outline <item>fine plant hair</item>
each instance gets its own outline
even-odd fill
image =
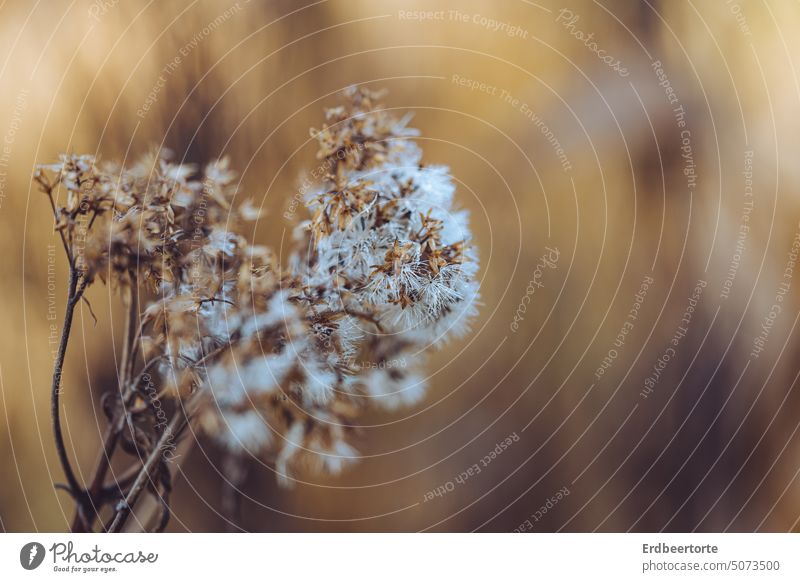
[[[407,117],[397,118],[379,105],[380,94],[361,88],[346,89],[343,105],[326,110],[323,128],[311,131],[323,177],[305,199],[310,216],[296,225],[290,254],[282,264],[271,249],[250,242],[241,234],[242,226],[263,216],[250,199],[235,205],[235,175],[227,158],[210,163],[200,173],[194,166],[173,163],[165,151],[147,154],[131,167],[100,162],[90,155],[62,155],[58,163],[39,166],[33,178],[49,202],[69,267],[66,312],[50,390],[55,444],[67,483],[56,485],[70,495],[76,505],[71,531],[123,531],[142,495],[152,495],[161,513],[147,528],[161,532],[170,520],[171,460],[189,424],[219,443],[234,464],[254,457],[270,464],[280,484],[288,487],[302,473],[337,474],[358,458],[358,415],[370,406],[393,410],[419,402],[425,391],[423,352],[467,331],[478,301],[478,261],[469,230],[468,213],[455,207],[455,189],[447,167],[424,164]],[[60,418],[61,377],[75,308],[85,299],[86,289],[100,281],[118,294],[127,314],[116,387],[102,395],[102,409],[108,420],[101,458],[86,484],[78,481],[65,447]],[[125,457],[128,470],[108,478],[113,458]]]

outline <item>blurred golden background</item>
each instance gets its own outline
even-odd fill
[[[472,334],[430,357],[431,390],[415,409],[369,415],[356,446],[366,457],[341,476],[280,489],[269,467],[251,467],[243,483],[241,515],[233,526],[224,518],[221,450],[202,440],[181,462],[170,531],[512,531],[705,531],[800,530],[800,466],[797,321],[800,305],[792,256],[800,218],[798,191],[800,8],[797,3],[624,1],[506,2],[323,1],[27,2],[0,2],[0,239],[4,251],[0,267],[0,523],[5,531],[63,531],[72,513],[72,501],[52,486],[62,478],[51,437],[48,391],[67,278],[46,200],[30,183],[35,164],[53,161],[60,152],[95,153],[103,159],[133,159],[154,145],[173,149],[177,158],[202,164],[227,153],[243,177],[241,196],[263,201],[270,214],[252,234],[257,241],[280,246],[292,230],[284,214],[315,156],[308,129],[322,123],[322,108],[336,104],[336,93],[352,83],[387,89],[386,106],[413,113],[427,162],[450,165],[463,207],[470,209],[481,258],[482,308]],[[63,411],[71,455],[85,476],[99,455],[103,424],[99,398],[116,380],[112,341],[121,341],[121,312],[110,289],[97,285],[88,293],[98,324],[84,306],[78,316],[64,377]],[[491,458],[497,443],[512,435],[512,444]],[[454,482],[477,463],[481,471]]]

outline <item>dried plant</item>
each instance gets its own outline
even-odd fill
[[[327,110],[325,126],[313,132],[325,178],[307,199],[312,218],[297,224],[292,252],[284,267],[270,249],[249,243],[236,228],[262,215],[249,201],[234,206],[235,176],[226,158],[208,165],[199,179],[193,166],[173,164],[163,152],[146,156],[131,168],[100,163],[91,156],[63,155],[58,163],[39,167],[34,178],[48,198],[69,264],[68,301],[52,386],[52,413],[56,445],[67,481],[63,487],[77,503],[73,531],[93,531],[105,507],[111,509],[102,530],[122,531],[141,493],[150,493],[161,503],[161,518],[154,529],[163,530],[169,518],[170,459],[189,422],[223,445],[232,459],[261,458],[273,464],[280,484],[290,485],[299,471],[339,472],[359,456],[354,445],[358,415],[370,405],[393,409],[418,402],[425,390],[421,352],[465,331],[476,310],[478,260],[469,232],[467,212],[454,209],[454,186],[445,166],[424,166],[407,118],[398,119],[379,107],[379,95],[364,89],[349,89],[345,105]],[[98,278],[120,294],[128,314],[116,388],[104,396],[103,409],[109,420],[102,457],[87,486],[77,480],[64,446],[59,409],[60,380],[74,309]],[[120,450],[132,457],[130,471],[106,483],[112,458]]]

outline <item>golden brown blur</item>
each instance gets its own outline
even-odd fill
[[[386,106],[413,114],[427,162],[450,165],[460,205],[469,210],[481,261],[481,309],[472,333],[429,356],[430,390],[415,408],[366,416],[355,446],[365,457],[338,477],[309,479],[290,490],[278,487],[272,467],[252,464],[241,478],[240,505],[233,520],[226,509],[225,460],[220,448],[202,438],[177,465],[170,531],[630,531],[800,531],[800,395],[796,330],[800,308],[800,163],[800,62],[800,6],[793,2],[553,2],[277,1],[235,0],[155,2],[106,0],[38,3],[10,0],[0,5],[0,299],[0,523],[5,531],[64,531],[73,512],[72,500],[53,485],[63,480],[52,439],[48,392],[66,292],[66,268],[46,198],[30,184],[35,164],[54,161],[61,152],[95,154],[104,159],[132,160],[153,146],[170,148],[177,159],[202,164],[226,154],[243,177],[240,194],[263,202],[269,213],[250,235],[280,249],[294,224],[284,217],[304,175],[316,163],[309,127],[319,127],[337,92],[354,83],[387,90]],[[84,303],[77,314],[63,379],[62,411],[70,456],[84,480],[98,458],[105,421],[100,411],[101,394],[114,388],[123,326],[119,298],[99,283],[87,293],[97,323]]]

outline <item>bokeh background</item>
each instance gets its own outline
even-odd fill
[[[278,487],[271,467],[253,465],[242,479],[240,512],[232,523],[225,515],[224,459],[213,443],[199,441],[179,464],[170,531],[512,531],[783,531],[800,529],[800,395],[797,333],[800,282],[792,249],[800,228],[800,77],[800,7],[796,2],[532,1],[475,2],[409,1],[37,1],[0,1],[0,229],[0,524],[5,531],[63,531],[73,503],[52,485],[62,479],[50,433],[48,392],[52,363],[51,325],[61,325],[66,270],[44,198],[29,183],[35,164],[54,160],[59,152],[94,153],[105,159],[132,159],[153,146],[171,148],[178,158],[202,164],[227,153],[242,176],[241,196],[261,200],[270,213],[251,235],[279,247],[293,226],[283,215],[315,156],[308,132],[343,87],[357,83],[388,90],[386,106],[413,112],[428,162],[450,165],[463,207],[471,210],[481,264],[483,306],[471,335],[430,356],[431,391],[413,410],[367,415],[357,446],[366,458],[337,478],[313,478],[289,491]],[[112,345],[122,334],[118,299],[99,284],[88,295],[99,322],[81,308],[65,372],[63,404],[70,453],[84,474],[97,460],[104,421],[97,404],[116,379]],[[480,461],[510,434],[516,441],[485,466]],[[559,250],[555,265],[536,269],[547,247]],[[453,479],[477,463],[483,470],[460,484]],[[449,491],[426,502],[426,493],[440,486]],[[705,284],[696,301],[690,299],[699,280]],[[636,294],[652,278],[643,301]]]

